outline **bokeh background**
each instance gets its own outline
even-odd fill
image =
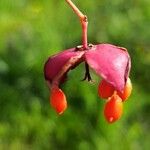
[[[0,150],[66,150],[146,150],[150,149],[150,79],[150,0],[144,0],[74,0],[75,4],[89,17],[88,40],[91,43],[110,43],[128,48],[132,61],[132,68],[130,76],[133,84],[133,91],[131,96],[128,101],[124,103],[124,113],[121,119],[116,123],[109,125],[105,120],[103,116],[103,106],[106,102],[100,99],[97,94],[97,87],[100,80],[93,72],[92,76],[96,83],[91,84],[87,82],[80,82],[84,75],[84,65],[81,65],[77,68],[69,73],[69,79],[62,87],[66,94],[68,101],[68,110],[59,117],[49,105],[49,91],[45,83],[43,75],[43,65],[49,56],[65,49],[76,46],[81,44],[81,28],[78,19],[65,2],[64,0],[0,0]]]

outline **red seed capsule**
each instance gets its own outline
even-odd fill
[[[98,94],[100,98],[104,98],[105,99],[112,96],[115,90],[113,86],[105,80],[102,80],[99,85],[98,88]]]
[[[104,115],[106,119],[108,122],[108,123],[112,123],[116,121],[121,117],[123,110],[123,105],[122,100],[118,95],[114,94],[109,100],[106,104],[104,108]]]
[[[58,88],[54,88],[56,89],[52,89],[50,98],[50,102],[51,106],[55,109],[58,114],[62,114],[65,110],[67,108],[67,104],[66,97],[62,90]]]
[[[117,91],[117,94],[121,97],[122,101],[124,101],[128,99],[131,94],[132,90],[132,84],[130,78],[128,78],[126,84],[122,93],[119,91]]]

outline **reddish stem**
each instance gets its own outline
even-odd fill
[[[81,23],[82,29],[82,41],[83,49],[87,49],[88,48],[87,35],[87,31],[88,25],[87,16],[82,13],[71,0],[66,0],[66,1],[76,14],[79,18]]]

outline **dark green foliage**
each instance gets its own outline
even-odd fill
[[[149,143],[150,137],[149,133],[150,115],[149,106],[150,108],[150,44],[149,40],[150,36],[150,8],[150,0],[133,0],[129,1],[115,0],[73,0],[87,15],[89,19],[89,30],[88,35],[90,43],[109,43],[126,47],[131,55],[132,61],[131,79],[133,83],[133,93],[127,102],[125,102],[124,113],[120,121],[110,125],[104,120],[103,113],[103,106],[104,102],[98,98],[97,89],[99,78],[93,74],[92,75],[96,83],[94,84],[79,81],[84,77],[84,66],[82,65],[77,69],[69,73],[69,80],[62,86],[66,94],[69,106],[66,112],[61,116],[57,116],[49,105],[49,91],[45,83],[43,73],[43,66],[48,56],[58,52],[58,51],[72,47],[81,44],[81,29],[78,19],[67,5],[64,0],[59,1],[53,0],[29,0],[1,0],[0,3],[0,115],[0,149],[21,150],[27,149],[38,150],[60,150],[89,150],[93,149],[100,150],[135,150],[148,150],[150,146]]]

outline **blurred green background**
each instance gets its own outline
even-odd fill
[[[0,0],[0,150],[87,150],[146,150],[150,149],[150,79],[150,6],[150,0],[74,0],[75,4],[89,17],[88,40],[91,43],[110,43],[128,48],[132,61],[132,68],[130,76],[133,84],[133,91],[131,96],[128,101],[124,103],[124,113],[121,119],[116,123],[109,125],[105,120],[103,116],[103,105],[106,103],[97,96],[97,89],[99,79],[96,75],[92,73],[93,78],[96,82],[93,84],[79,81],[84,77],[84,65],[81,65],[77,68],[69,73],[69,79],[62,87],[66,94],[68,101],[68,109],[62,116],[58,116],[49,105],[49,91],[45,83],[43,73],[43,66],[48,57],[53,54],[65,49],[76,46],[81,44],[81,28],[78,19],[65,2],[65,0]]]

